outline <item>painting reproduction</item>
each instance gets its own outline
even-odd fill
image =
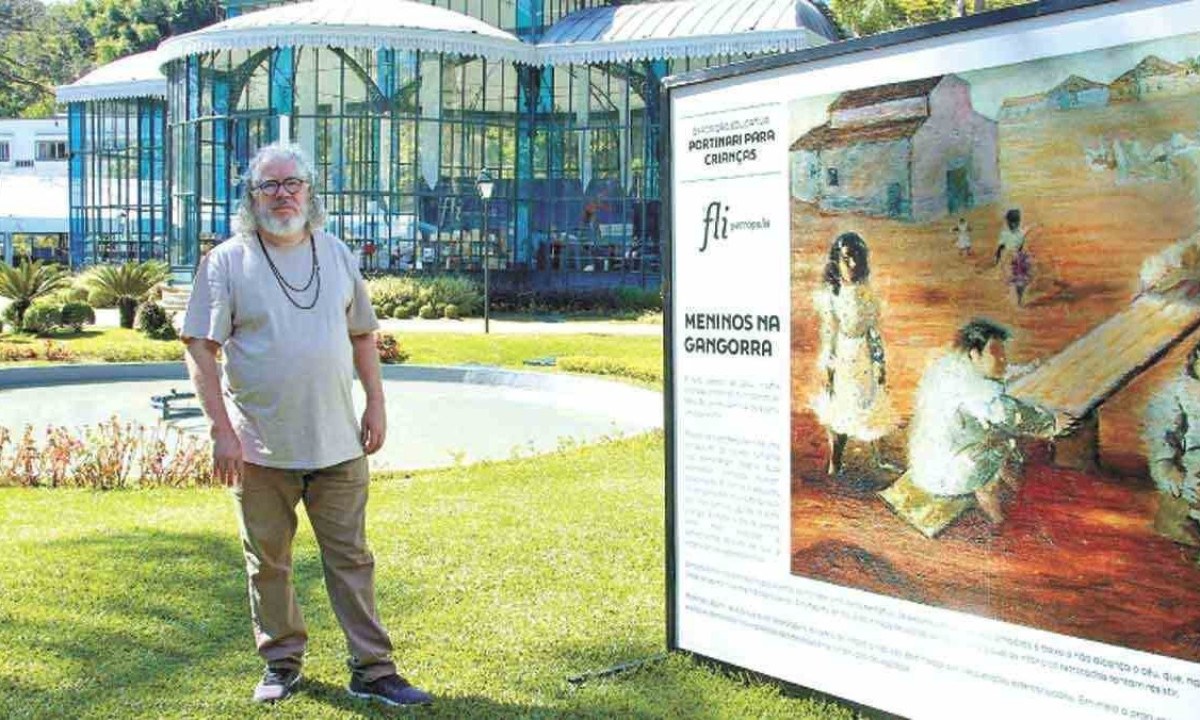
[[[1198,663],[1200,654],[1200,34],[998,67],[935,76],[792,101],[790,108],[792,495],[791,571],[796,575],[930,605]]]

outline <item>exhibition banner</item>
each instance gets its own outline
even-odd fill
[[[671,649],[911,718],[1200,718],[1200,0],[1131,0],[1026,6],[667,80],[668,278],[668,635]]]

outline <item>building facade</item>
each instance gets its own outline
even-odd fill
[[[9,265],[33,259],[66,263],[68,248],[68,123],[65,117],[43,119],[0,119],[0,259]]]
[[[230,0],[223,23],[165,41],[155,55],[165,77],[165,126],[159,123],[154,96],[144,96],[136,106],[102,108],[92,101],[72,103],[72,130],[123,116],[137,118],[137,127],[164,127],[166,174],[143,179],[162,212],[125,229],[138,247],[168,259],[177,278],[186,281],[203,251],[230,235],[248,161],[260,146],[280,140],[296,141],[314,159],[319,173],[314,188],[329,210],[330,230],[355,248],[366,271],[395,272],[504,271],[524,277],[585,272],[598,283],[657,282],[661,199],[658,178],[661,79],[672,73],[826,42],[835,36],[824,16],[804,0],[701,0],[615,5],[606,0],[318,0],[302,3],[259,3]],[[72,196],[72,219],[79,201],[80,263],[96,262],[99,243],[85,237],[113,234],[111,216],[86,198],[101,173],[80,167],[81,197]],[[165,155],[151,143],[126,141],[126,153],[155,160]],[[475,182],[485,168],[496,181],[493,197],[484,204]],[[103,145],[80,140],[79,152],[86,158],[104,154]],[[156,221],[167,218],[165,235]]]

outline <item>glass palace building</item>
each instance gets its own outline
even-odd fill
[[[154,52],[131,55],[92,71],[72,85],[58,88],[58,100],[68,106],[69,228],[69,256],[72,267],[127,260],[166,259],[166,239],[169,233],[166,170],[166,83]]]
[[[388,272],[476,271],[484,266],[528,277],[580,272],[613,284],[657,279],[661,200],[658,173],[661,80],[669,74],[828,42],[836,36],[825,17],[805,0],[689,0],[620,4],[604,0],[321,0],[300,3],[227,2],[227,20],[166,41],[155,51],[115,62],[58,91],[70,107],[71,259],[76,264],[154,257],[168,260],[177,279],[186,282],[205,249],[229,236],[248,161],[260,146],[285,138],[304,147],[318,168],[314,190],[326,202],[330,230],[358,252],[364,270]],[[496,182],[490,202],[482,202],[475,183],[485,167]]]

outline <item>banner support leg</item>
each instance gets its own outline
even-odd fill
[[[645,667],[661,662],[668,657],[668,653],[664,652],[652,656],[622,663],[601,670],[591,671],[568,677],[567,680],[573,688],[578,688],[591,681],[611,678],[637,671]]]

